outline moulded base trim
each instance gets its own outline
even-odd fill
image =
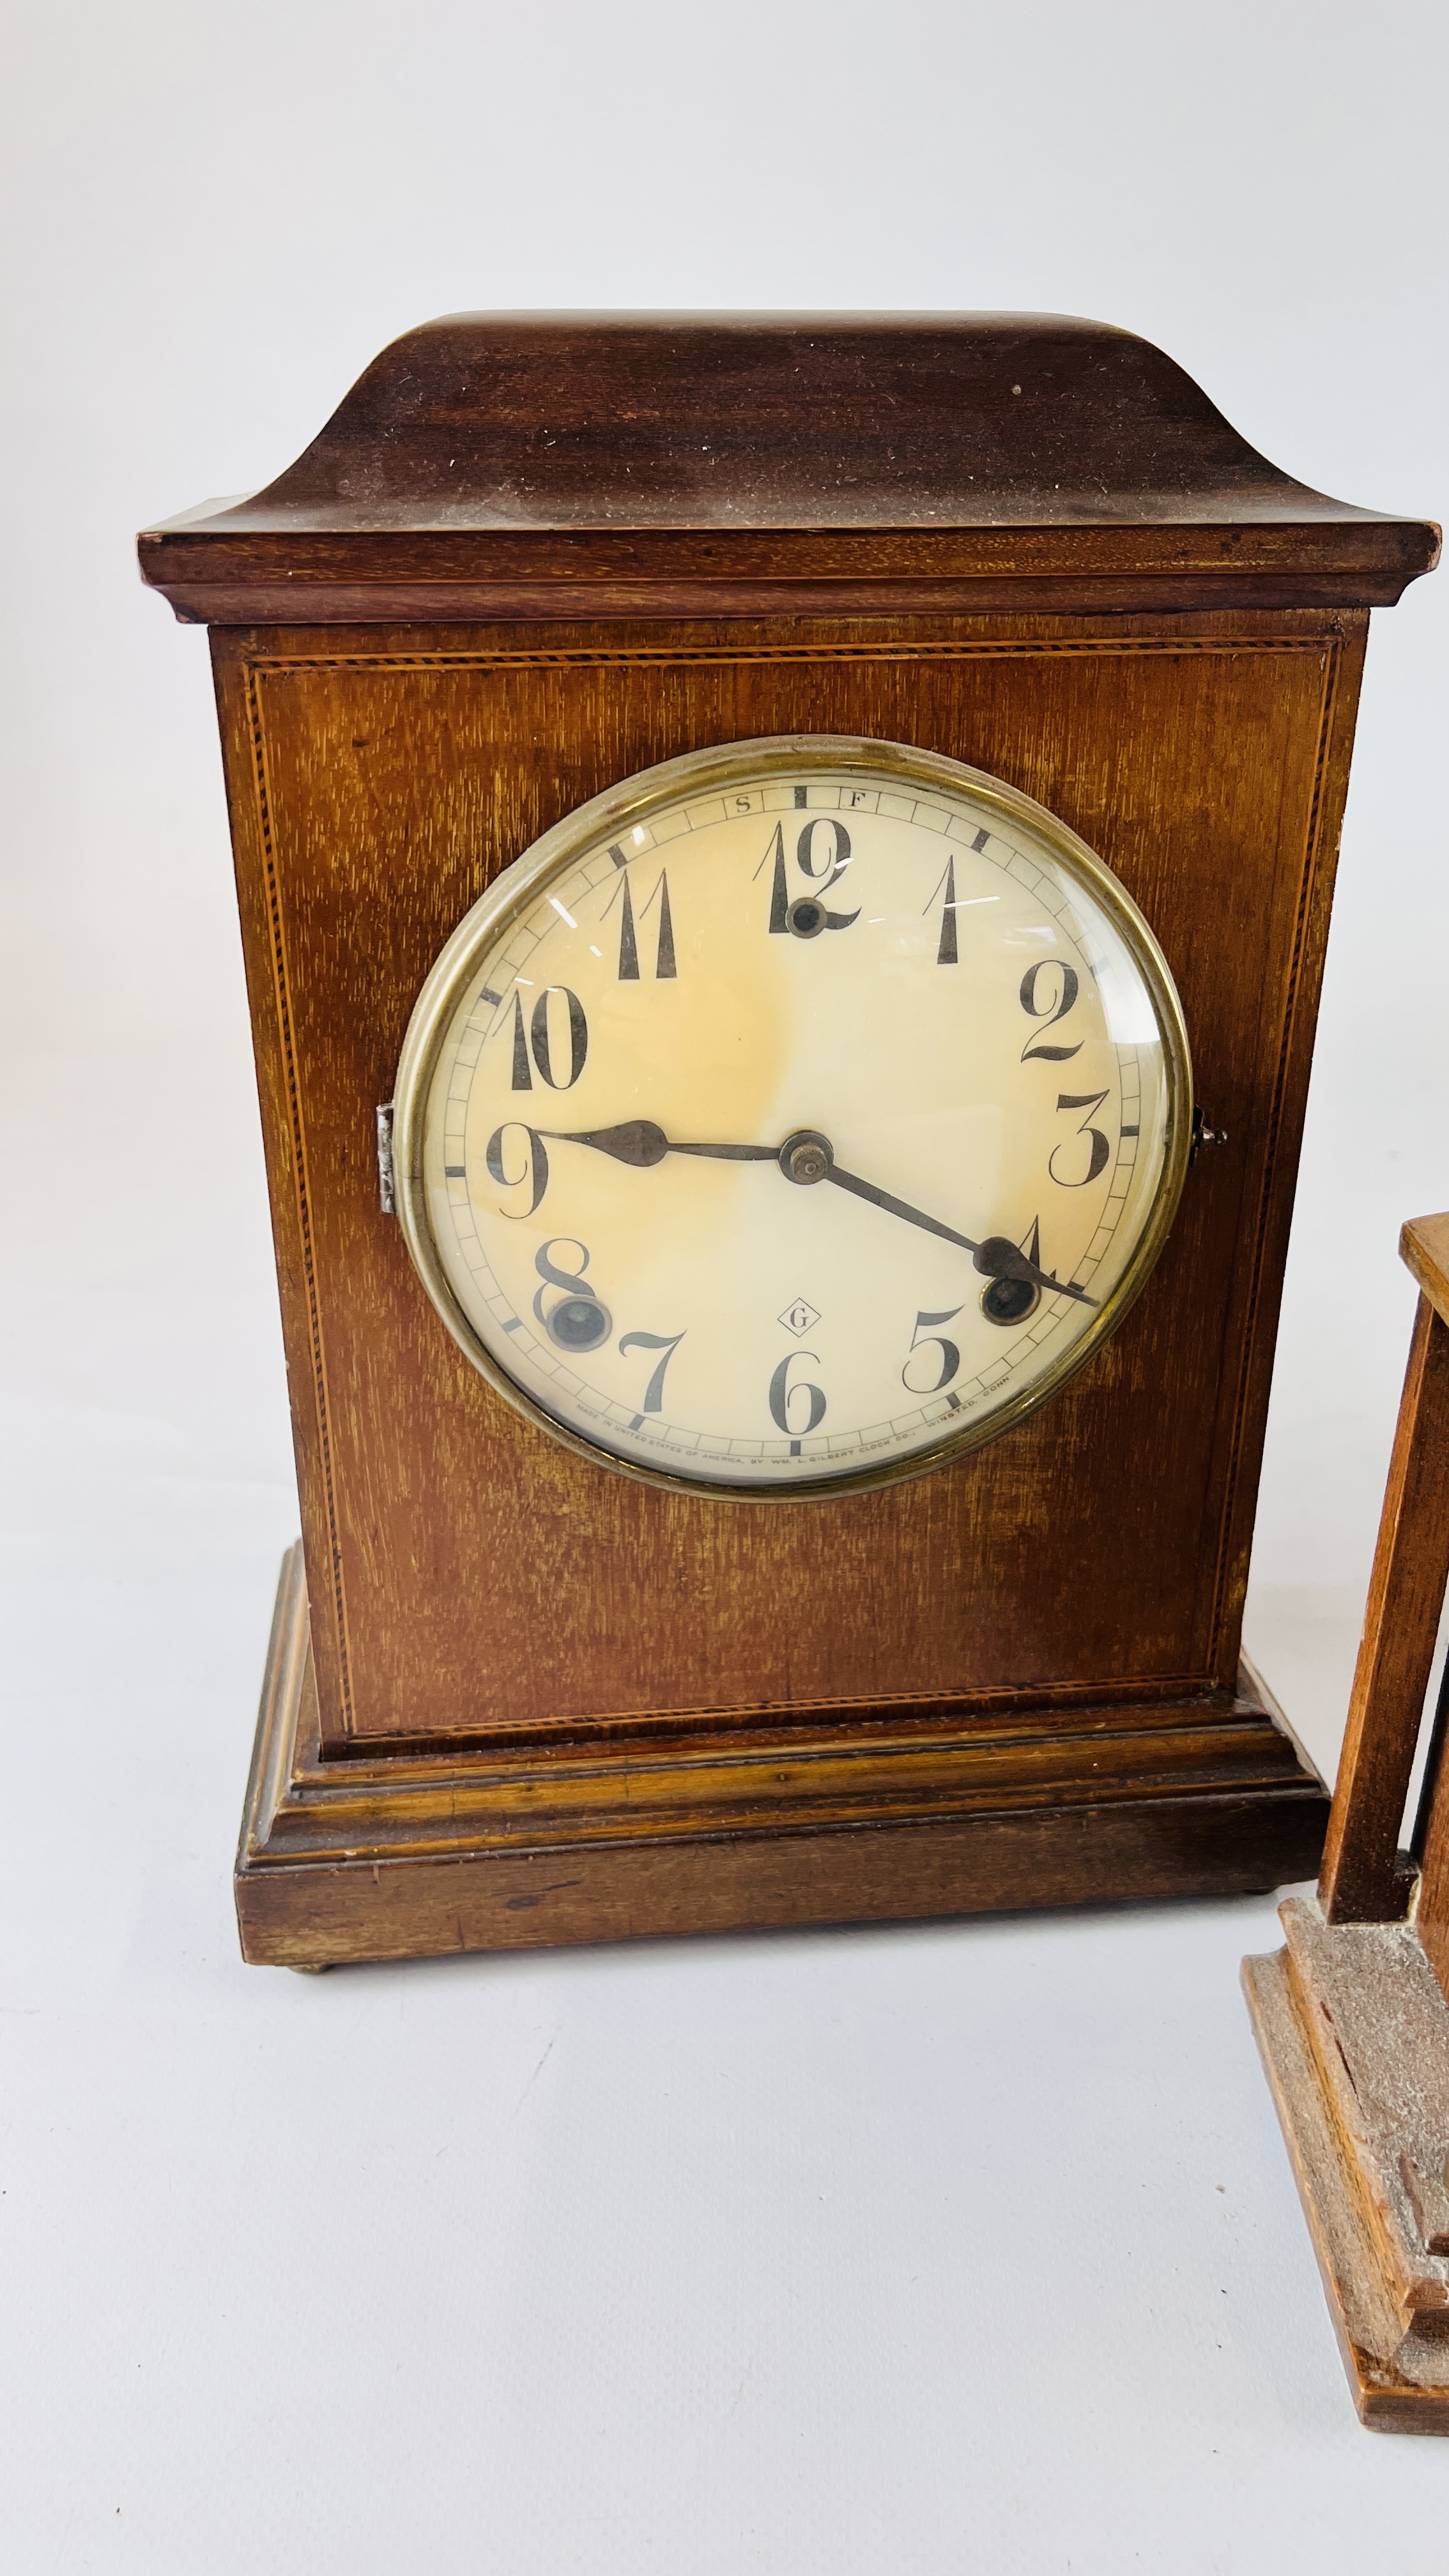
[[[515,1748],[502,1751],[321,1760],[301,1546],[283,1562],[236,1871],[242,1953],[253,1962],[309,1968],[358,1961],[680,1934],[901,1920],[1104,1902],[1256,1892],[1316,1874],[1330,1802],[1249,1666],[1236,1699],[1039,1712],[1002,1722],[924,1720],[775,1738],[740,1735],[670,1746]]]

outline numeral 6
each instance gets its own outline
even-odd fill
[[[819,1365],[817,1354],[796,1351],[786,1355],[772,1374],[769,1390],[769,1406],[772,1417],[780,1431],[792,1439],[804,1438],[814,1432],[825,1415],[827,1399],[822,1389],[808,1381],[798,1381],[791,1385],[788,1373],[796,1360],[809,1360]],[[808,1417],[803,1423],[790,1420],[791,1404],[799,1396],[808,1398]]]

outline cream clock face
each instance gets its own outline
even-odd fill
[[[456,1339],[499,1391],[556,1434],[628,1472],[749,1497],[831,1492],[919,1470],[1007,1428],[1077,1369],[1124,1312],[1165,1239],[1187,1164],[1192,1100],[1186,1038],[1167,964],[1121,886],[1066,827],[1014,789],[944,758],[872,741],[801,736],[713,748],[635,777],[565,820],[497,880],[442,953],[413,1014],[393,1105],[398,1211],[422,1279]]]

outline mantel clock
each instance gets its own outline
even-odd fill
[[[299,462],[264,492],[147,531],[141,566],[183,619],[211,625],[288,1356],[304,1535],[283,1569],[236,1881],[245,1955],[290,1964],[709,1928],[814,1923],[1265,1887],[1316,1868],[1328,1801],[1239,1643],[1272,1349],[1367,613],[1435,561],[1433,529],[1325,500],[1249,449],[1176,365],[1130,334],[1056,317],[459,317],[414,330],[378,358]]]

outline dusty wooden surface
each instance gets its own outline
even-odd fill
[[[410,331],[375,360],[304,455],[267,489],[241,504],[197,510],[143,535],[142,569],[184,616],[235,622],[469,617],[690,616],[1305,606],[1386,604],[1436,559],[1436,530],[1327,499],[1282,473],[1240,438],[1186,373],[1152,344],[1102,324],[1055,315],[454,315]]]
[[[1315,1903],[1291,1899],[1281,1910],[1288,1946],[1273,1957],[1244,1961],[1245,1990],[1287,2140],[1351,2385],[1363,2420],[1386,2429],[1449,2433],[1449,2208],[1443,2169],[1449,2146],[1449,2009],[1412,1927],[1398,1923],[1331,1928]]]
[[[1328,1925],[1316,1902],[1291,1899],[1281,1907],[1295,1996],[1324,2090],[1356,2174],[1381,2270],[1405,2332],[1415,2323],[1449,2325],[1449,2203],[1443,2176],[1449,2149],[1449,2009],[1413,1929],[1408,1924]]]
[[[1406,2337],[1379,2273],[1358,2199],[1342,2159],[1292,1993],[1286,1951],[1244,1961],[1244,1985],[1262,2057],[1284,2132],[1348,2379],[1361,2420],[1373,2429],[1439,2434],[1449,2431],[1449,2353],[1440,2339],[1416,2333]]]

